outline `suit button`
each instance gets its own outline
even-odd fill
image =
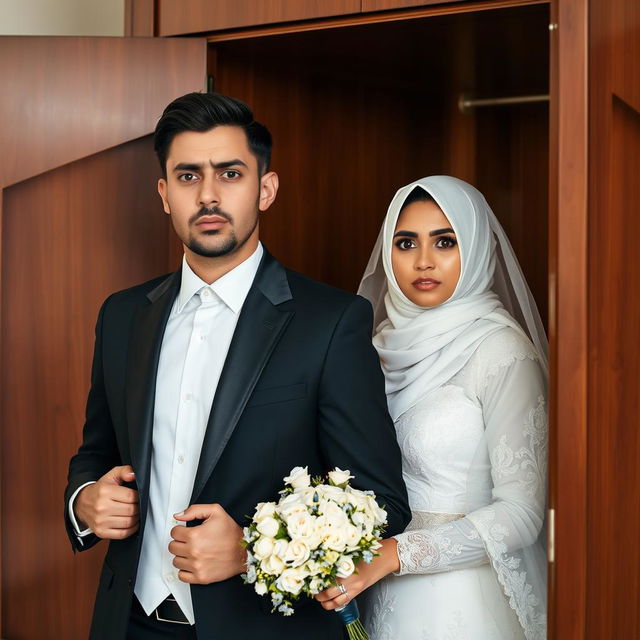
[[[127,581],[128,585],[131,586],[133,585],[133,581],[130,577]]]

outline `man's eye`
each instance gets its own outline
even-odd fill
[[[197,177],[194,174],[190,173],[185,173],[179,175],[178,179],[183,182],[187,182],[191,181]]]
[[[228,170],[223,173],[223,176],[227,179],[232,179],[232,180],[236,179],[240,177],[240,173],[238,171],[234,170]]]

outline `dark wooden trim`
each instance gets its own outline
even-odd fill
[[[378,13],[364,14],[335,18],[313,20],[272,25],[260,27],[237,29],[213,33],[207,36],[208,42],[223,42],[241,39],[303,32],[373,24],[377,23],[410,20],[445,15],[453,15],[488,10],[543,4],[549,4],[549,0],[480,0],[459,3],[425,7],[417,9],[389,11]]]
[[[552,36],[552,75],[550,193],[550,264],[551,426],[550,506],[555,509],[555,560],[550,573],[550,615],[549,638],[557,640],[583,640],[585,633],[587,563],[587,434],[588,272],[588,69],[588,6],[583,0],[555,0],[552,4],[553,23],[558,25]]]
[[[125,27],[124,36],[151,37],[157,35],[157,0],[125,0]]]

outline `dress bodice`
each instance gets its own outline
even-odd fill
[[[403,457],[403,471],[412,510],[441,513],[466,513],[470,508],[468,496],[468,476],[484,434],[482,409],[478,401],[469,397],[462,386],[455,384],[447,384],[428,395],[401,416],[396,423],[396,430]],[[483,478],[484,494],[489,500],[491,486],[488,465]]]

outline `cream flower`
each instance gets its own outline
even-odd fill
[[[272,538],[276,536],[280,528],[280,524],[274,517],[268,516],[258,522],[256,528],[259,533],[265,536]]]
[[[350,470],[341,470],[338,466],[333,470],[328,473],[328,477],[331,483],[336,486],[346,485],[354,476],[350,475]]]
[[[294,467],[288,476],[284,478],[284,482],[294,488],[294,489],[298,488],[309,487],[311,479],[308,473],[308,467]]]
[[[286,568],[276,581],[276,585],[279,590],[288,592],[294,595],[298,594],[304,585],[304,581],[307,576],[300,568]]]
[[[350,557],[346,556],[342,556],[339,560],[337,566],[337,577],[342,578],[346,578],[350,576],[354,573],[355,569],[355,565],[353,561]]]

